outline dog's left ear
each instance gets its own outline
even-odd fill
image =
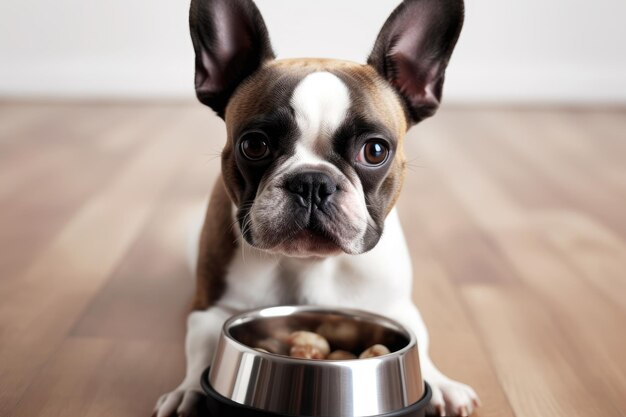
[[[190,17],[189,16],[191,36],[196,57],[195,62],[195,83],[196,95],[200,101],[213,109],[223,119],[229,99],[241,82],[261,67],[263,63],[275,57],[264,21],[258,9],[252,0],[191,0]]]
[[[438,108],[441,99],[446,67],[457,41],[463,24],[464,14],[463,0],[404,0],[389,17],[378,36],[374,47],[368,59],[368,63],[390,82],[404,100],[411,123],[416,123],[434,114]]]

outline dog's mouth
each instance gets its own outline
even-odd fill
[[[270,250],[291,256],[302,257],[321,256],[326,257],[340,254],[344,251],[341,246],[337,241],[337,239],[321,231],[310,228],[306,228],[297,232]]]
[[[322,221],[315,214],[306,217],[302,216],[286,216],[272,229],[258,230],[254,234],[249,227],[244,236],[251,245],[268,252],[296,257],[326,257],[353,252],[348,242],[341,238],[341,233],[333,233],[332,224],[337,222],[331,221],[331,225],[327,225],[329,219]]]

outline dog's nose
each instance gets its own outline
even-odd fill
[[[310,171],[297,174],[289,179],[286,184],[286,188],[297,197],[299,203],[304,206],[316,206],[320,207],[328,201],[329,197],[337,191],[337,184],[326,173],[315,171]]]

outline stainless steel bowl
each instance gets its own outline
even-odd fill
[[[423,415],[423,413],[396,414],[402,410],[423,408],[430,394],[422,379],[415,336],[400,324],[384,317],[362,311],[305,306],[282,306],[255,310],[231,318],[224,325],[212,365],[202,382],[208,393],[241,409],[254,409],[277,415],[324,417],[359,417],[385,415]],[[328,326],[347,325],[358,342],[352,347],[354,352],[380,342],[390,348],[390,354],[374,358],[349,360],[306,360],[258,351],[253,348],[268,338],[282,339],[292,331],[301,330],[315,331],[322,324]]]

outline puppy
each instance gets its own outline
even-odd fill
[[[286,304],[332,305],[370,310],[395,319],[414,331],[417,336],[424,377],[433,390],[430,414],[469,415],[479,403],[474,390],[443,375],[429,359],[427,329],[411,299],[412,271],[409,254],[394,205],[402,187],[406,164],[402,140],[410,127],[435,113],[441,99],[445,69],[461,30],[464,12],[462,0],[405,0],[389,17],[377,38],[366,65],[344,61],[321,59],[276,60],[263,19],[252,0],[192,0],[190,14],[191,35],[195,52],[195,86],[198,99],[226,121],[227,139],[222,155],[222,174],[214,186],[200,238],[194,312],[189,315],[186,343],[187,375],[177,388],[159,399],[154,412],[160,417],[191,414],[201,397],[200,375],[210,365],[222,323],[234,313],[263,306]]]

